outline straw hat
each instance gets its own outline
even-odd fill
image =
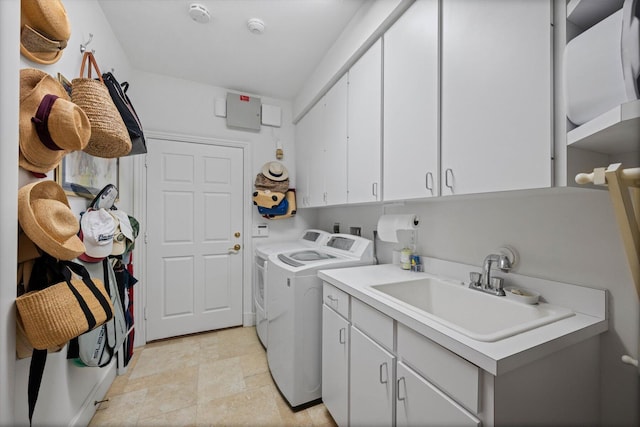
[[[273,161],[265,164],[262,169],[262,173],[265,177],[274,181],[283,181],[288,179],[288,170],[279,162]]]
[[[20,45],[21,53],[29,60],[43,64],[53,64],[60,59],[70,37],[71,31],[65,8],[60,0],[21,0],[21,41]]]
[[[19,165],[28,171],[45,173],[55,168],[66,153],[83,149],[87,146],[91,133],[91,126],[89,120],[83,110],[71,101],[63,86],[47,73],[36,69],[22,69],[20,73],[20,106],[19,139],[20,152]]]
[[[41,255],[37,247],[33,242],[24,232],[25,231],[20,230],[18,236],[18,256],[17,260],[18,264],[33,260],[41,256]]]
[[[275,181],[266,177],[263,173],[258,173],[255,180],[254,185],[256,189],[261,190],[269,190],[275,192],[285,193],[289,188],[289,180],[288,178],[282,181]]]
[[[32,183],[21,187],[18,192],[18,218],[20,225],[25,233],[41,250],[58,259],[65,260],[71,260],[77,257],[85,251],[85,246],[77,235],[79,228],[79,222],[71,210],[63,188],[54,181],[46,180]]]

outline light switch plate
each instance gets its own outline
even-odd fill
[[[260,223],[258,224],[254,224],[253,227],[253,237],[268,237],[269,233],[269,231],[268,224],[264,223]]]

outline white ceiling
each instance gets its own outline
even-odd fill
[[[321,59],[365,0],[124,0],[97,0],[134,68],[142,70],[263,96],[292,100]],[[192,3],[202,4],[210,11],[211,19],[208,24],[194,22],[187,13]],[[265,22],[265,32],[260,35],[252,34],[246,27],[249,18],[259,18]]]

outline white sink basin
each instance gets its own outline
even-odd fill
[[[406,309],[427,317],[473,339],[489,342],[500,340],[573,315],[573,311],[565,308],[543,303],[528,305],[508,300],[504,297],[495,296],[470,289],[464,286],[433,278],[425,278],[416,280],[377,285],[369,287],[383,296],[401,304]]]

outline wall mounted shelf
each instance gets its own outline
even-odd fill
[[[637,152],[639,148],[640,128],[640,100],[636,100],[618,106],[588,122],[568,132],[567,137],[567,143],[569,147],[574,147],[606,154],[615,154]]]
[[[623,7],[623,0],[609,0],[605,1],[599,0],[571,0],[567,5],[567,20],[573,23],[582,29],[585,30]]]

